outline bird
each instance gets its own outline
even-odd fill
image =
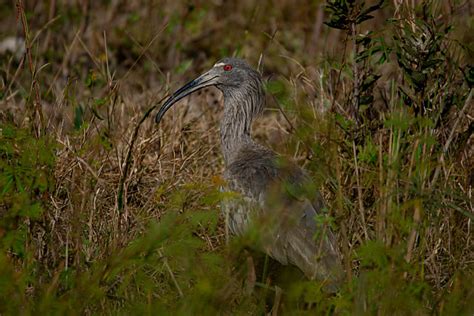
[[[224,200],[221,207],[225,217],[226,230],[235,235],[243,235],[251,229],[257,229],[259,238],[258,248],[283,265],[291,264],[299,268],[308,279],[322,282],[324,291],[333,293],[339,290],[344,278],[341,254],[334,234],[328,225],[324,225],[316,219],[324,214],[325,205],[322,196],[305,170],[285,159],[270,149],[256,142],[251,135],[252,122],[262,113],[265,106],[265,92],[261,74],[250,66],[245,60],[233,57],[227,57],[218,61],[206,72],[187,83],[173,93],[160,108],[154,120],[158,125],[166,112],[181,99],[196,91],[213,85],[223,93],[224,104],[220,127],[221,148],[225,167],[224,176],[227,191],[236,193],[233,198]]]

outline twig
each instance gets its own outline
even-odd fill
[[[259,60],[257,65],[257,69],[260,74],[263,74],[263,62],[265,54],[269,47],[273,42],[276,35],[278,31],[278,29],[277,27],[271,35],[265,32],[264,33],[268,38],[269,36],[270,41],[266,43],[266,44],[261,54],[260,55]]]
[[[278,315],[279,305],[280,305],[283,292],[281,288],[277,286],[275,286],[275,296],[274,303],[272,308],[271,313],[272,316],[276,316]]]
[[[142,51],[141,51],[139,56],[136,58],[134,62],[131,66],[127,71],[123,77],[122,80],[125,80],[131,71],[137,64],[145,54],[154,42],[163,31],[167,28],[168,24],[166,21],[163,26],[155,35],[149,42],[146,46],[142,48]]]
[[[341,82],[341,77],[343,69],[346,63],[345,52],[347,47],[348,35],[347,33],[346,36],[344,40],[344,46],[343,51],[341,64],[340,68],[338,72],[337,80],[334,88],[335,92],[335,93],[332,100],[330,110],[331,112],[335,112],[335,106],[338,105],[338,107],[341,111],[342,114],[346,114],[345,111],[342,106],[339,105],[336,101],[337,97],[338,87]]]
[[[291,130],[304,145],[312,157],[313,155],[314,157],[314,152],[312,149],[311,145],[306,142],[304,138],[303,138],[295,127],[290,120],[284,111],[277,98],[272,94],[270,94],[278,108],[279,111],[283,116],[285,120],[288,124],[289,125]]]
[[[158,249],[159,256],[163,258],[164,264],[170,275],[174,284],[178,291],[180,297],[183,297],[184,295],[174,275],[174,274],[169,265],[168,262],[167,258],[163,256],[162,252],[159,250]]]
[[[441,165],[442,163],[443,165],[445,156],[454,137],[455,132],[458,125],[464,113],[470,104],[471,102],[473,89],[471,88],[469,92],[469,94],[463,107],[459,113],[457,119],[453,125],[449,136],[443,148],[439,161],[440,161],[440,165],[438,165],[436,169],[430,186],[433,187],[437,180],[439,176],[439,173],[441,169]]]
[[[32,86],[34,90],[35,95],[33,104],[34,106],[34,113],[32,121],[34,125],[36,137],[40,137],[42,132],[43,124],[43,117],[41,105],[41,99],[39,89],[39,84],[36,79],[36,72],[31,53],[31,44],[28,27],[26,15],[24,11],[24,6],[22,0],[17,0],[16,6],[17,8],[17,20],[21,20],[22,27],[25,39],[25,46],[26,54],[28,62],[29,69],[32,77]],[[39,120],[39,124],[34,124],[35,123],[37,116]]]
[[[365,216],[364,211],[365,213],[364,205],[363,207],[362,191],[360,183],[359,175],[359,171],[356,152],[355,141],[353,141],[353,150],[355,166],[356,179],[357,185],[359,208],[361,216],[362,223],[364,234],[367,241],[369,238],[366,225]]]
[[[50,94],[53,88],[54,83],[56,82],[61,72],[66,66],[69,61],[72,51],[78,38],[79,34],[80,31],[77,31],[70,45],[66,49],[61,65],[56,72],[47,90],[46,95]]]
[[[378,217],[376,221],[376,231],[378,240],[383,240],[383,233],[385,230],[386,208],[387,207],[386,202],[386,189],[384,181],[384,171],[383,166],[384,168],[383,157],[383,135],[379,133],[379,150],[378,154],[379,174],[379,179],[380,205],[378,211]]]
[[[413,251],[415,244],[417,232],[417,227],[420,222],[421,218],[421,204],[419,200],[415,201],[413,218],[414,226],[412,229],[408,240],[407,251],[405,258],[406,262],[410,263]],[[405,276],[406,278],[406,274],[405,272]]]
[[[356,39],[356,24],[354,21],[351,25],[351,33],[353,45],[353,51],[354,59],[352,67],[353,68],[354,92],[353,90],[354,95],[353,96],[352,109],[350,109],[350,113],[357,125],[359,122],[359,96],[360,92],[359,73],[357,61],[356,59],[358,51],[358,47]]]
[[[123,194],[126,180],[128,176],[128,171],[131,164],[133,148],[139,132],[140,127],[150,114],[165,98],[164,96],[159,102],[149,108],[138,123],[135,128],[131,139],[126,158],[125,164],[119,184],[118,196],[117,197],[118,210],[122,212],[124,205],[123,198]]]
[[[107,45],[107,39],[106,32],[104,29],[103,34],[104,43],[105,59],[105,67],[106,65],[105,73],[109,86],[110,86],[112,81],[112,77],[110,73],[109,62],[108,52]]]
[[[95,172],[89,164],[82,158],[78,156],[74,157],[82,164],[85,166],[85,167],[90,173],[98,182],[102,181],[102,180]]]

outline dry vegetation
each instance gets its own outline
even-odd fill
[[[0,48],[0,313],[155,314],[262,314],[267,312],[345,314],[470,314],[474,313],[473,173],[474,152],[472,87],[474,83],[473,3],[469,1],[385,1],[383,7],[373,7],[374,18],[364,21],[364,10],[379,2],[375,0],[364,6],[336,6],[350,1],[313,1],[152,1],[93,1],[85,0],[9,1],[0,7],[0,45],[8,37],[19,39],[16,53]],[[334,297],[322,293],[318,282],[308,282],[249,249],[247,238],[227,242],[219,210],[222,163],[218,133],[222,99],[219,90],[210,89],[181,101],[158,128],[148,115],[166,96],[168,91],[200,73],[222,57],[237,54],[260,68],[267,83],[267,110],[253,129],[258,140],[308,169],[326,197],[331,224],[337,233],[348,274],[345,287]]]

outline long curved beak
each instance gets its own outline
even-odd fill
[[[163,105],[158,112],[155,118],[155,122],[158,124],[161,120],[165,113],[177,102],[188,95],[198,90],[208,86],[215,85],[219,76],[208,71],[202,75],[195,79],[187,83],[179,89],[173,93]]]

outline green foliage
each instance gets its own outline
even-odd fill
[[[327,3],[326,8],[330,15],[330,20],[324,23],[330,27],[331,27],[343,30],[351,30],[352,26],[356,25],[373,18],[372,13],[382,7],[384,0],[381,0],[377,3],[365,9],[365,1],[345,0],[328,0]]]
[[[26,293],[22,291],[34,282],[36,266],[33,260],[33,254],[30,249],[31,242],[30,229],[34,223],[40,221],[45,210],[45,201],[54,185],[54,180],[51,175],[55,164],[55,142],[48,137],[34,138],[29,131],[9,124],[0,124],[0,265],[0,311],[12,313],[26,303]],[[19,267],[15,262],[23,262]]]
[[[48,137],[34,139],[26,129],[19,129],[12,125],[2,124],[0,128],[1,133],[0,138],[0,209],[2,213],[1,229],[5,231],[3,249],[13,248],[16,255],[23,257],[26,237],[26,228],[24,220],[39,220],[43,212],[43,206],[44,199],[54,184],[51,174],[55,160],[54,151],[55,143]]]
[[[469,146],[472,139],[471,103],[473,82],[472,47],[468,42],[473,23],[456,1],[448,11],[437,1],[366,1],[330,0],[320,9],[318,0],[301,4],[246,1],[197,3],[141,1],[122,2],[117,6],[107,2],[50,2],[56,8],[30,4],[26,15],[32,24],[34,69],[29,73],[24,61],[0,57],[0,314],[170,314],[174,315],[265,314],[276,312],[292,315],[414,314],[471,315],[474,310],[472,230],[472,176]],[[255,65],[262,53],[262,70],[271,109],[265,116],[272,128],[257,134],[285,156],[294,156],[314,178],[316,185],[284,187],[295,198],[319,188],[327,203],[314,219],[320,227],[332,227],[337,236],[347,272],[346,282],[335,296],[323,292],[321,282],[306,280],[298,269],[280,265],[256,249],[262,232],[256,226],[243,236],[228,238],[219,203],[241,196],[219,190],[225,182],[216,176],[223,168],[218,147],[217,118],[207,106],[191,124],[180,113],[158,133],[150,121],[136,127],[146,108],[160,100],[170,86],[224,56],[238,53]],[[37,104],[31,81],[41,82],[43,122],[28,111],[19,114],[22,103]],[[321,10],[327,10],[327,27],[319,31]],[[0,15],[6,21],[16,15],[1,8]],[[275,126],[282,127],[285,140],[275,136]],[[18,112],[4,113],[2,108],[11,104]],[[5,29],[16,30],[5,22]]]

